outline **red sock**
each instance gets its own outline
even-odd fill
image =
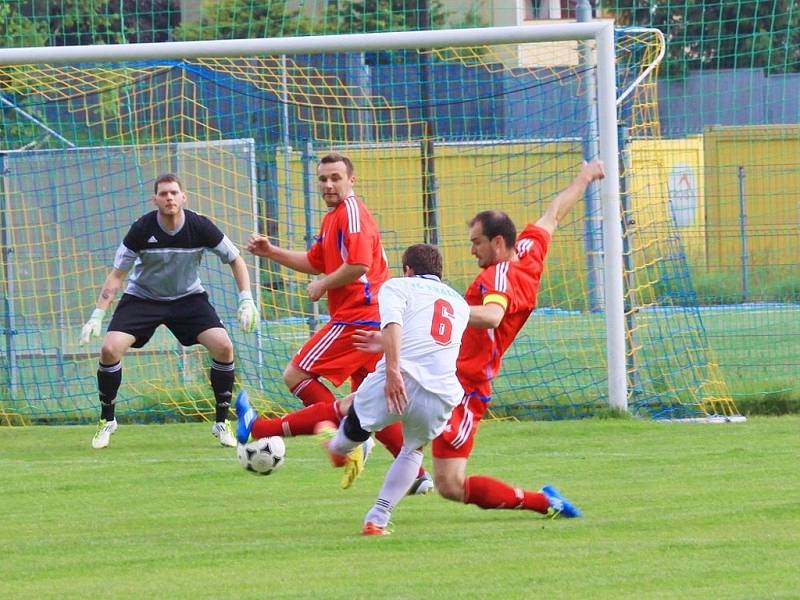
[[[369,371],[363,368],[362,368],[350,375],[350,386],[351,392],[357,391],[363,381],[369,373]]]
[[[400,422],[396,422],[375,433],[375,437],[385,446],[394,457],[396,458],[402,448],[403,442],[402,426]]]
[[[278,418],[267,419],[259,417],[254,423],[250,434],[256,439],[271,436],[287,437],[313,434],[315,426],[319,423],[328,420],[336,424],[340,421],[338,411],[334,403],[324,403],[320,402]]]
[[[474,504],[484,509],[522,509],[531,510],[545,514],[549,506],[549,502],[544,494],[513,487],[501,481],[485,476],[472,476],[465,479],[464,490],[464,504]]]
[[[403,445],[403,437],[402,424],[397,422],[375,433],[375,437],[381,442],[394,457],[397,457]],[[421,465],[417,477],[423,476],[427,471]]]
[[[304,406],[309,406],[318,403],[333,403],[336,399],[332,392],[317,378],[309,378],[302,381],[290,390],[293,395],[300,399]]]

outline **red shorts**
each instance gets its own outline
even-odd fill
[[[475,392],[467,392],[461,402],[455,408],[443,432],[432,441],[432,455],[436,458],[468,458],[472,450],[476,433],[481,419],[488,408],[489,402],[482,400],[480,395]]]
[[[352,386],[356,389],[366,375],[373,371],[382,354],[366,353],[353,347],[352,336],[356,329],[368,329],[370,327],[328,323],[303,345],[291,361],[294,366],[313,375],[323,377],[329,381],[337,388],[347,379],[352,378]]]

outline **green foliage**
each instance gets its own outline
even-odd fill
[[[1,47],[34,47],[44,45],[48,39],[47,27],[44,23],[27,17],[19,11],[19,3],[2,3],[0,7],[0,38],[2,42]],[[31,141],[36,133],[36,127],[26,120],[20,118],[20,114],[0,104],[0,149],[7,149],[5,140],[14,140],[22,142],[11,147],[21,146]],[[20,82],[19,78],[12,76],[8,71],[0,71],[0,94],[6,96],[8,100],[13,101],[14,95],[24,93],[25,84]]]
[[[664,31],[669,49],[665,61],[667,74],[673,76],[685,76],[689,70],[733,68],[764,68],[771,72],[800,72],[800,8],[795,0],[777,0],[769,1],[747,0],[727,1],[685,0],[677,2],[659,2],[655,0],[616,0],[603,7],[615,16],[619,24],[656,27]]]
[[[741,398],[736,398],[737,407],[743,415],[756,415],[779,416],[791,414],[800,414],[800,397],[795,393],[790,390],[758,394]]]
[[[780,302],[800,302],[800,274],[797,270],[786,267],[786,268],[769,269],[766,274],[754,282],[754,286],[763,290],[761,295],[770,300]]]
[[[47,28],[45,23],[31,19],[20,12],[17,5],[12,3],[2,3],[0,7],[0,37],[2,41],[1,47],[32,47],[44,45],[48,38]]]
[[[418,8],[420,4],[420,0],[343,0],[339,8],[338,13],[342,21],[341,32],[359,33],[366,32],[399,31],[442,28],[449,14],[438,0],[434,0],[429,3],[427,14]]]
[[[701,305],[728,305],[740,303],[742,300],[741,277],[728,272],[696,270],[692,274],[692,281],[696,295],[696,302]],[[694,303],[694,299],[686,297],[686,304]]]
[[[800,302],[800,276],[794,270],[783,267],[763,267],[752,268],[749,274],[749,288],[745,299],[741,270],[709,271],[698,269],[692,271],[692,281],[696,294],[698,305],[729,305],[744,302]],[[693,304],[692,299],[687,297],[684,304]]]
[[[31,17],[36,17],[39,22],[47,24],[50,46],[120,43],[126,40],[118,4],[109,0],[27,0],[20,3],[20,10]]]
[[[608,407],[597,411],[594,416],[597,420],[605,420],[614,419],[629,420],[633,419],[632,415],[627,411],[617,408]]]
[[[482,1],[473,1],[463,12],[454,14],[452,19],[448,23],[448,27],[454,28],[488,27],[490,24],[482,17],[481,12],[484,2]]]
[[[297,8],[297,4],[281,0],[211,0],[203,5],[200,22],[181,25],[175,32],[175,38],[183,40],[251,38],[317,34],[355,33],[414,30],[425,28],[484,26],[479,16],[478,4],[472,4],[452,20],[453,13],[446,11],[439,0],[431,2],[426,14],[417,9],[418,0],[343,0],[339,3],[328,2],[322,16],[311,18]]]
[[[314,22],[285,0],[219,0],[204,3],[200,20],[196,23],[182,25],[175,30],[175,38],[181,40],[230,39],[268,37],[279,37],[285,35],[301,35],[313,33],[315,29]]]
[[[79,45],[133,42],[157,42],[169,40],[171,30],[178,22],[180,15],[180,0],[11,0],[0,4],[0,37],[5,47],[15,47]]]
[[[0,105],[0,150],[12,150],[21,148],[37,141],[37,136],[41,136],[41,131],[27,119],[21,118],[17,112]],[[0,77],[0,93],[7,93],[4,89],[3,77]]]
[[[125,29],[126,41],[130,43],[142,43],[170,41],[173,29],[179,25],[181,14],[180,0],[123,0],[119,10]],[[112,0],[118,4],[121,0]]]

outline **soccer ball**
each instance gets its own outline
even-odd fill
[[[237,449],[237,458],[242,467],[253,474],[264,475],[269,475],[283,464],[285,459],[285,444],[281,437],[274,436],[259,439],[246,444],[238,444]]]

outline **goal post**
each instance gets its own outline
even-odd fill
[[[64,153],[72,148],[224,143],[251,138],[254,176],[247,180],[257,229],[273,236],[280,245],[301,250],[317,228],[322,212],[312,184],[315,160],[332,149],[351,154],[357,167],[357,189],[376,215],[392,263],[406,245],[426,239],[433,225],[445,258],[445,276],[462,289],[478,271],[468,252],[465,221],[479,210],[496,207],[508,211],[518,225],[534,219],[578,171],[584,138],[592,134],[607,175],[599,185],[599,215],[573,214],[556,235],[540,293],[540,308],[512,348],[495,387],[497,412],[517,416],[584,416],[604,406],[654,417],[694,417],[712,412],[731,413],[731,404],[705,365],[714,364],[702,349],[702,327],[693,321],[689,332],[667,312],[652,311],[641,322],[635,348],[625,298],[658,285],[650,276],[654,253],[666,253],[658,239],[642,236],[641,266],[625,263],[623,237],[617,109],[619,42],[612,21],[510,27],[259,39],[46,48],[0,49],[0,97],[3,101],[0,154],[41,148]],[[280,371],[308,334],[324,320],[325,306],[311,305],[303,294],[305,279],[264,260],[258,264],[263,321],[255,336],[235,339],[238,355],[259,357],[236,365],[240,382],[258,387],[266,410],[287,410],[297,403],[281,386]],[[584,221],[590,217],[602,219],[603,298],[600,315],[589,309],[584,261],[578,260]],[[176,392],[168,380],[154,388],[165,414],[206,415],[213,406]],[[189,196],[210,181],[222,181],[218,201],[225,204],[230,176],[212,158],[186,180]],[[598,122],[593,134],[584,124],[586,99],[575,100],[581,78],[592,78]],[[88,354],[71,367],[92,407],[93,358]],[[7,184],[2,190],[5,223],[33,223],[30,213],[13,214],[14,199]],[[25,243],[39,252],[29,226],[13,226],[7,247]],[[220,225],[240,248],[250,232],[236,218]],[[16,404],[10,391],[0,401],[0,415],[30,413],[30,403]],[[634,407],[629,365],[642,363],[647,371]],[[129,223],[116,216],[117,230],[107,256],[92,256],[98,266],[107,263]],[[126,376],[119,398],[147,394]],[[19,305],[24,304],[13,273],[3,283]],[[84,298],[65,328],[91,311],[91,301]],[[578,42],[593,58],[571,63]],[[195,365],[191,382],[202,383],[202,366]],[[158,168],[152,164],[141,180],[152,181]],[[100,287],[102,267],[96,267],[93,293]],[[59,310],[50,301],[38,303],[38,310]],[[62,245],[66,258],[76,243],[71,238]],[[647,354],[646,360],[630,361],[631,353]],[[685,345],[696,363],[687,368]],[[4,356],[6,371],[15,358]],[[660,337],[652,344],[645,334]],[[662,295],[651,303],[668,302]]]
[[[613,78],[614,36],[614,25],[612,21],[596,21],[588,23],[557,23],[541,25],[414,31],[291,37],[128,44],[93,46],[71,46],[28,48],[5,48],[0,55],[0,65],[24,65],[43,64],[58,65],[105,62],[231,57],[270,56],[348,52],[479,46],[503,44],[589,40],[596,39],[600,45],[611,45],[604,50],[611,60],[609,73]]]

